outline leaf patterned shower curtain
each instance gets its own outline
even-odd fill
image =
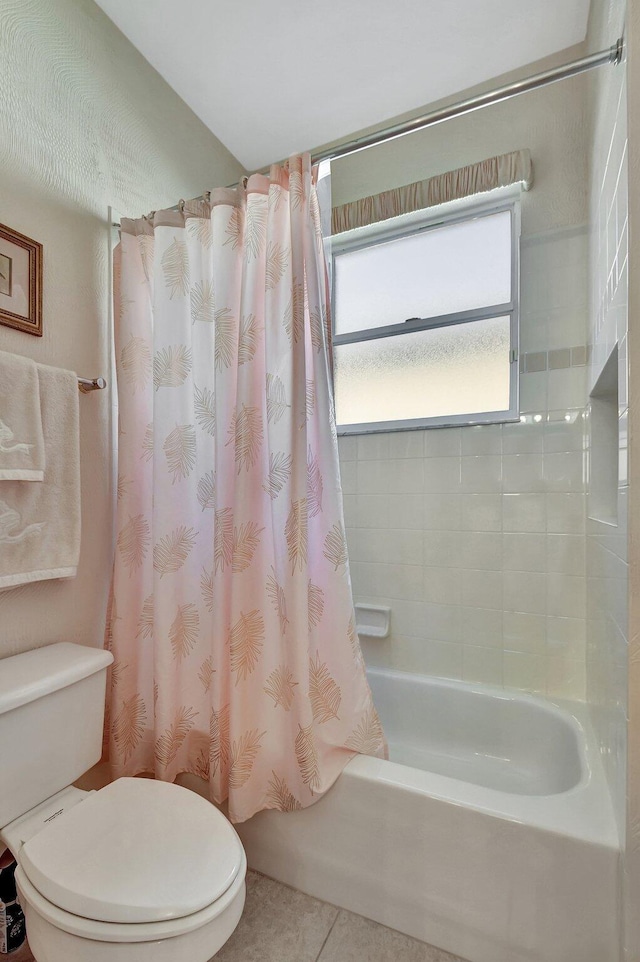
[[[214,190],[208,202],[188,202],[182,211],[163,211],[146,220],[124,220],[116,264],[116,349],[120,426],[116,552],[108,640],[115,657],[111,680],[109,751],[114,777],[149,772],[167,781],[186,771],[206,779],[216,803],[228,799],[230,819],[240,822],[265,807],[290,811],[312,804],[334,781],[353,753],[385,754],[384,738],[368,688],[354,620],[345,537],[330,379],[330,345],[326,277],[317,199],[309,155],[292,157],[287,169],[273,166],[269,177],[254,174],[242,188]]]

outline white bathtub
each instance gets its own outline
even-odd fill
[[[587,727],[576,715],[535,697],[485,687],[370,669],[372,692],[389,740],[390,761],[358,756],[351,760],[332,789],[310,809],[292,813],[263,812],[238,827],[251,867],[317,897],[363,915],[475,962],[617,962],[618,907],[617,900],[619,846],[610,801],[599,761],[591,745]]]

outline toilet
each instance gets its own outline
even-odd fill
[[[143,778],[120,778],[98,791],[84,792],[72,784],[101,758],[106,672],[113,659],[109,652],[62,642],[0,660],[0,841],[12,851],[17,861],[16,881],[31,950],[37,962],[208,962],[232,934],[241,917],[245,898],[246,857],[240,839],[230,823],[211,803],[183,787]]]

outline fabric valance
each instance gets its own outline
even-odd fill
[[[424,180],[360,199],[334,208],[332,214],[332,235],[472,195],[519,183],[528,191],[532,185],[533,173],[531,156],[528,148],[486,159],[480,162],[437,175]]]

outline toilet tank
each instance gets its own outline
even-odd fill
[[[114,659],[110,652],[68,643],[60,643],[0,659],[0,828],[66,787],[95,764],[101,758],[107,668]]]

